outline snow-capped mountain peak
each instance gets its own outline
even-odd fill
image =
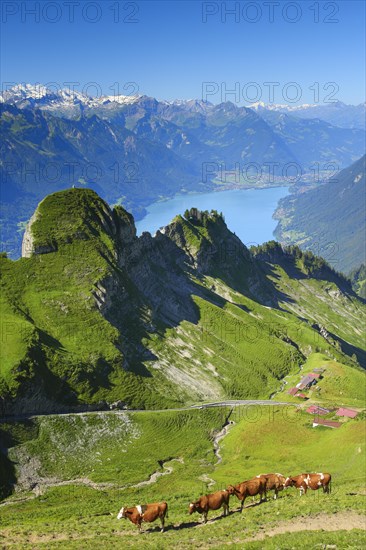
[[[26,99],[38,100],[52,93],[44,86],[39,84],[34,85],[30,84],[17,84],[11,88],[2,92],[1,92],[0,96],[3,102],[6,101],[13,101],[11,102],[20,101]]]
[[[37,108],[55,113],[68,118],[72,118],[76,116],[86,109],[95,109],[102,106],[124,105],[131,104],[139,100],[143,96],[105,95],[98,97],[94,97],[78,91],[68,88],[59,89],[38,84],[19,84],[0,93],[0,103],[9,103],[15,105],[20,108]]]
[[[204,115],[216,111],[234,111],[237,105],[228,102],[215,105],[206,100],[198,99],[159,100],[143,95],[103,95],[99,97],[91,96],[73,89],[61,89],[56,86],[45,86],[41,84],[30,84],[18,84],[0,93],[0,103],[9,103],[21,108],[36,108],[51,112],[55,115],[70,118],[75,118],[86,112],[100,113],[102,117],[123,111],[125,106],[132,105],[136,103],[143,109],[158,110],[159,106],[164,109],[191,112]],[[366,104],[354,105],[348,105],[340,101],[335,101],[327,103],[308,103],[299,105],[268,103],[259,101],[241,108],[240,114],[250,109],[266,120],[269,116],[286,115],[298,118],[307,119],[317,118],[339,127],[364,129],[365,124]]]
[[[255,110],[259,110],[263,109],[273,111],[288,111],[288,112],[313,108],[321,104],[304,104],[298,105],[278,104],[270,103],[266,104],[264,101],[259,101],[246,106]]]
[[[109,96],[101,96],[99,99],[99,103],[103,104],[110,103],[115,103],[123,105],[128,104],[130,104],[135,102],[140,98],[143,96],[139,95],[131,96],[119,95],[113,95]]]

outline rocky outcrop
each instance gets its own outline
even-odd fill
[[[94,289],[92,291],[96,304],[101,313],[106,316],[106,315],[111,307],[116,296],[120,289],[120,287],[118,279],[112,276],[109,277],[97,282]]]
[[[37,208],[36,210],[30,219],[28,223],[23,237],[22,246],[22,258],[28,258],[35,254],[45,254],[50,252],[54,252],[57,248],[53,246],[49,245],[47,246],[43,245],[39,246],[35,246],[34,241],[34,237],[32,233],[32,226],[37,219],[39,214]]]

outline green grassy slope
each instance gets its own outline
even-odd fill
[[[313,372],[313,368],[320,368],[324,369],[322,377],[315,386],[305,392],[311,403],[317,403],[321,402],[325,407],[336,407],[346,404],[353,407],[363,407],[365,396],[365,388],[364,375],[362,371],[358,371],[331,359],[323,354],[317,353],[312,353],[302,367],[300,372],[286,376],[284,389],[276,394],[276,399],[280,399],[293,402],[299,404],[299,399],[288,394],[288,390],[297,385],[302,377]]]
[[[134,408],[165,408],[200,401],[229,398],[263,398],[280,389],[282,377],[295,372],[315,351],[357,370],[364,361],[362,325],[365,321],[365,306],[356,297],[347,281],[331,270],[323,260],[304,255],[297,249],[283,252],[277,244],[273,258],[265,247],[251,253],[228,229],[222,217],[215,213],[206,213],[201,221],[179,216],[157,236],[136,238],[133,218],[119,206],[113,210],[91,190],[73,189],[51,195],[40,204],[28,235],[34,254],[15,262],[1,256],[2,304],[6,320],[3,354],[4,366],[0,376],[1,394],[9,411],[45,411],[87,405],[102,407],[119,400]]]
[[[285,548],[347,542],[351,547],[361,548],[366,534],[360,530],[362,522],[357,519],[364,509],[365,421],[349,420],[339,430],[311,429],[310,416],[291,407],[252,407],[235,408],[230,417],[235,423],[220,444],[221,464],[214,455],[212,438],[221,428],[230,410],[226,409],[179,412],[145,413],[93,413],[79,417],[51,417],[34,419],[24,434],[19,424],[2,426],[13,439],[8,457],[17,464],[17,473],[26,485],[27,477],[39,483],[40,496],[24,491],[9,498],[1,509],[2,522],[1,541],[4,547],[25,548],[91,548],[94,542],[116,548],[161,548],[224,547],[228,544],[238,548]],[[212,482],[211,491],[266,471],[279,471],[285,475],[307,471],[330,471],[333,476],[331,496],[312,491],[300,499],[294,488],[283,491],[276,502],[272,498],[258,506],[248,499],[243,514],[235,513],[239,501],[231,499],[231,516],[201,526],[199,516],[188,516],[188,505],[191,500],[208,491],[207,484]],[[156,525],[145,525],[146,533],[137,537],[136,527],[126,521],[117,521],[116,516],[121,506],[163,500],[169,503],[168,529],[164,535],[160,534]],[[136,483],[146,480],[156,471],[165,474],[149,485],[133,487]],[[341,532],[327,533],[320,530],[322,520]],[[315,531],[304,541],[303,527],[309,528],[313,518]],[[289,523],[301,532],[291,534],[287,540],[281,533],[289,529]],[[51,486],[59,481],[80,479],[79,484]],[[263,534],[277,535],[266,542],[251,540]],[[89,479],[102,484],[94,488],[86,485]],[[211,519],[221,515],[219,511],[208,514]],[[344,530],[355,527],[346,535]],[[168,460],[164,468],[160,461]]]

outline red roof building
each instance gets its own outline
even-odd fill
[[[333,428],[339,428],[342,424],[341,422],[331,421],[318,418],[319,419],[317,419],[313,421],[313,427],[319,426],[323,426]]]
[[[296,396],[297,397],[307,400],[308,398],[309,397],[302,393],[297,393]]]
[[[337,416],[339,416],[351,418],[355,418],[358,414],[358,412],[350,409],[344,408],[339,408],[337,412],[336,413]]]
[[[289,390],[288,389],[288,394],[293,395],[293,396],[297,394],[298,390],[298,388],[294,387],[292,388]]]
[[[330,412],[328,409],[314,405],[312,405],[305,411],[311,414],[324,415],[328,414]]]
[[[311,376],[316,379],[319,379],[321,375],[322,374],[318,373],[312,372],[314,373],[310,373],[310,377]]]

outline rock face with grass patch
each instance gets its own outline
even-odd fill
[[[22,258],[28,258],[35,254],[40,254],[52,252],[56,251],[56,247],[49,245],[41,245],[35,246],[34,239],[32,231],[32,225],[36,222],[38,215],[38,208],[30,219],[26,227],[23,238],[22,245]]]

